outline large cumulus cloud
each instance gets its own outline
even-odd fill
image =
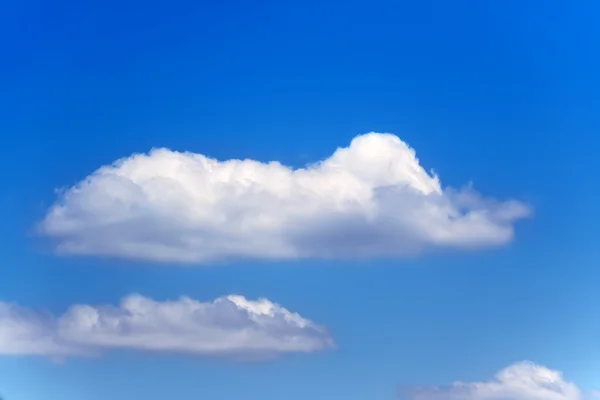
[[[528,206],[515,200],[500,201],[480,195],[471,188],[461,189],[443,188],[437,176],[426,171],[421,167],[413,149],[395,135],[370,133],[355,138],[348,147],[337,149],[329,158],[305,168],[293,169],[276,162],[265,163],[252,160],[235,160],[219,161],[200,154],[157,149],[147,154],[136,154],[100,168],[82,181],[62,192],[39,226],[41,232],[54,239],[59,253],[99,255],[158,261],[202,263],[237,258],[277,259],[317,258],[399,257],[433,248],[472,249],[502,245],[513,239],[515,221],[530,215]]]
[[[327,349],[333,346],[333,341],[326,329],[266,299],[251,301],[241,296],[233,295],[219,298],[211,302],[201,302],[185,297],[172,301],[156,301],[135,293],[123,299],[119,306],[72,305],[64,314],[57,317],[25,308],[14,304],[0,302],[0,355],[33,355],[60,358],[72,356],[90,356],[117,349],[159,352],[183,353],[201,356],[213,356],[253,358],[269,358],[288,353],[309,353]]]

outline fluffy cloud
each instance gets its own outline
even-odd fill
[[[493,380],[485,382],[456,382],[449,386],[445,387],[424,388],[401,391],[401,398],[413,400],[589,400],[599,397],[594,393],[584,393],[574,384],[565,380],[560,372],[529,362],[520,362],[512,365],[498,372]]]
[[[176,301],[159,302],[139,295],[131,295],[122,300],[119,306],[103,306],[75,305],[58,317],[35,312],[10,304],[0,303],[0,354],[11,355],[39,355],[53,357],[63,357],[77,355],[94,355],[106,350],[122,349],[184,353],[205,356],[223,356],[253,358],[273,357],[284,353],[321,351],[333,347],[333,340],[324,328],[265,299],[250,301],[241,296],[233,295],[219,298],[212,302],[200,302],[184,296]]]
[[[79,353],[79,349],[64,342],[56,334],[56,321],[52,316],[26,309],[13,304],[4,303],[0,302],[0,354],[11,355],[19,355],[23,354],[32,355],[48,355],[60,357]]]
[[[264,163],[252,160],[236,160],[220,161],[198,154],[156,149],[147,154],[136,154],[100,168],[81,182],[62,192],[40,225],[40,231],[55,240],[59,253],[102,255],[144,260],[199,263],[238,258],[275,259],[317,258],[396,257],[418,253],[429,248],[472,249],[505,244],[513,238],[515,221],[528,216],[530,209],[516,200],[500,201],[482,196],[469,187],[459,190],[442,187],[437,176],[426,172],[420,165],[413,149],[395,135],[370,133],[355,138],[348,147],[337,149],[329,158],[305,168],[292,169],[277,162]]]

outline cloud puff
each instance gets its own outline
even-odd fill
[[[401,391],[401,399],[418,400],[590,400],[594,398],[598,398],[596,393],[584,393],[574,384],[565,380],[560,372],[529,362],[521,362],[512,365],[498,372],[493,380],[485,382],[456,382],[449,386],[406,390]]]
[[[5,303],[0,302],[0,354],[11,355],[48,355],[60,357],[79,353],[77,346],[72,346],[64,342],[57,336],[56,327],[56,321],[52,316],[23,308],[13,304]]]
[[[5,303],[0,303],[0,354],[11,355],[37,355],[55,357],[98,354],[105,350],[126,349],[144,351],[185,353],[203,356],[223,356],[253,358],[273,357],[284,353],[313,352],[333,347],[333,340],[324,328],[265,299],[251,301],[236,295],[218,298],[212,302],[200,302],[183,296],[177,301],[160,302],[135,294],[124,298],[119,306],[104,306],[74,305],[58,318]]]
[[[81,182],[62,192],[39,226],[41,233],[55,239],[59,253],[101,255],[158,261],[199,263],[238,258],[263,259],[397,257],[418,253],[429,248],[472,249],[506,244],[514,237],[514,222],[530,214],[528,206],[515,200],[499,201],[481,196],[472,189],[443,189],[437,176],[426,172],[420,165],[413,150],[395,135],[370,133],[354,138],[349,147],[337,149],[329,158],[305,168],[293,169],[276,162],[264,163],[252,160],[219,161],[200,154],[157,149],[147,154],[136,154],[100,168]]]

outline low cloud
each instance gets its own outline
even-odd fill
[[[270,259],[400,257],[417,254],[428,249],[476,249],[504,245],[513,239],[515,222],[530,215],[529,206],[515,200],[501,201],[482,196],[470,187],[461,189],[443,188],[437,176],[421,167],[413,149],[395,135],[370,133],[355,138],[348,147],[337,149],[329,158],[305,168],[293,169],[276,162],[265,163],[248,159],[219,161],[200,154],[157,149],[147,154],[136,154],[102,167],[74,186],[62,192],[39,226],[40,232],[54,240],[59,254],[97,255],[164,262],[202,263],[233,259]]]
[[[512,365],[498,372],[493,380],[481,382],[456,382],[448,386],[440,387],[410,388],[401,389],[400,400],[590,400],[599,398],[596,392],[585,393],[573,383],[565,380],[561,372],[529,362],[521,362]]]
[[[320,326],[265,299],[253,301],[234,295],[219,298],[211,302],[201,302],[185,297],[172,301],[157,301],[135,294],[123,299],[119,306],[106,306],[74,305],[58,318],[11,304],[0,303],[0,355],[34,355],[60,358],[101,354],[105,351],[123,349],[143,351],[182,353],[200,356],[214,356],[250,358],[269,358],[288,353],[309,353],[323,350],[333,347],[333,340],[324,327]]]

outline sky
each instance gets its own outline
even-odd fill
[[[5,400],[190,399],[330,400],[586,400],[598,397],[600,366],[600,251],[596,242],[600,234],[598,153],[600,122],[600,4],[593,1],[362,1],[144,2],[133,0],[95,2],[8,0],[0,5],[0,132],[0,210],[0,394]]]

